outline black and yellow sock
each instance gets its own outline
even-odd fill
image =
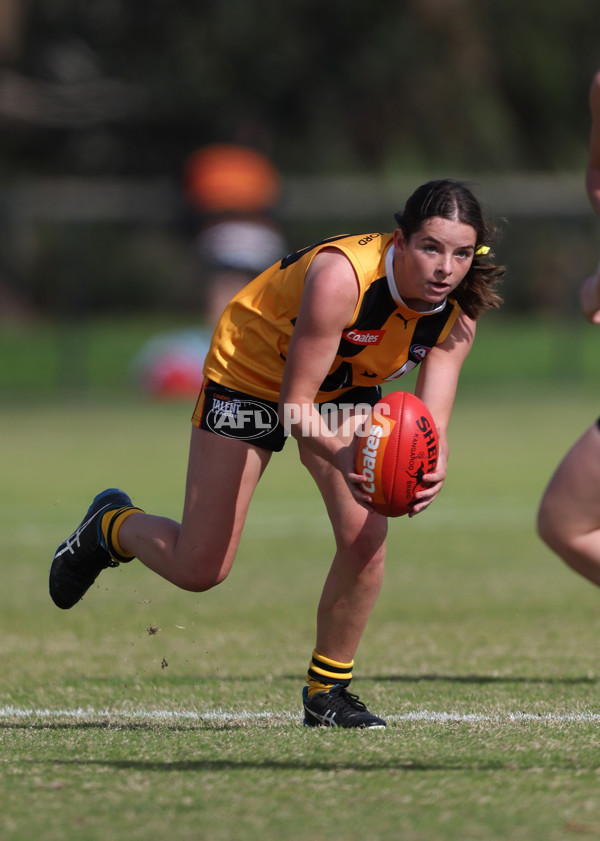
[[[135,513],[145,513],[140,509],[133,506],[121,507],[123,508],[112,509],[105,513],[102,518],[101,525],[102,532],[105,539],[108,551],[112,558],[119,562],[127,562],[132,560],[134,556],[125,553],[118,540],[118,531],[125,520],[131,515]]]
[[[347,663],[334,660],[319,654],[315,649],[313,652],[311,661],[306,678],[308,686],[308,692],[309,700],[317,692],[328,691],[336,684],[348,686],[352,678],[352,669],[354,664],[353,660]]]

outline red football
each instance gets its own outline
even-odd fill
[[[437,463],[439,448],[437,430],[431,414],[423,402],[413,394],[404,392],[392,392],[377,403],[362,432],[357,438],[355,454],[356,471],[368,478],[361,485],[362,489],[372,497],[372,506],[379,513],[389,517],[397,517],[408,513],[414,503],[415,492],[421,487],[423,475],[433,472]]]

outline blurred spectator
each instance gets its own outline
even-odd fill
[[[133,377],[145,393],[155,397],[192,399],[200,391],[204,358],[208,349],[212,330],[229,300],[252,279],[286,254],[285,241],[272,215],[280,194],[280,177],[273,165],[261,154],[245,146],[224,144],[205,147],[193,153],[185,163],[183,178],[185,198],[195,217],[194,240],[200,264],[203,313],[207,326],[156,337],[140,351],[133,364]]]
[[[279,173],[267,158],[253,149],[235,144],[215,144],[197,150],[186,160],[183,177],[185,198],[199,221],[195,244],[201,267],[205,316],[211,326],[215,324],[229,300],[254,277],[285,255],[286,247],[282,233],[274,217],[274,210],[279,199],[281,187]]]
[[[202,386],[204,358],[210,346],[210,332],[200,328],[196,330],[183,330],[158,336],[148,342],[134,359],[132,366],[132,374],[142,391],[149,396],[171,399],[190,399],[198,394]]]

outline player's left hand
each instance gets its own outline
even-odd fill
[[[434,500],[442,489],[447,473],[447,467],[446,460],[441,453],[435,471],[424,475],[421,484],[425,485],[415,493],[415,497],[416,501],[408,515],[411,518],[426,509]]]

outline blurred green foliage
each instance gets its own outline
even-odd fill
[[[597,12],[587,0],[411,0],[370,4],[353,0],[289,0],[284,4],[265,0],[180,0],[128,0],[37,0],[21,7],[22,23],[3,71],[5,86],[13,73],[34,84],[38,108],[5,113],[0,156],[36,172],[178,173],[182,158],[197,145],[217,139],[235,139],[255,143],[271,154],[282,169],[289,172],[408,171],[442,168],[475,172],[511,170],[551,170],[583,167],[588,130],[587,97],[591,76],[600,64]]]
[[[290,250],[336,233],[389,229],[392,214],[410,194],[402,189],[381,196],[381,213],[362,212],[361,197],[346,189],[337,218],[310,215],[335,176],[372,179],[373,184],[420,183],[432,177],[450,176],[481,181],[519,173],[557,179],[566,173],[581,183],[580,204],[575,213],[551,191],[540,216],[524,207],[531,189],[524,180],[507,211],[490,201],[489,211],[510,216],[497,258],[509,267],[505,286],[506,310],[545,312],[575,311],[577,283],[597,264],[598,224],[587,204],[583,184],[589,129],[588,93],[592,75],[600,66],[598,15],[587,0],[411,0],[375,3],[303,0],[214,0],[170,2],[166,0],[13,0],[10,16],[0,10],[0,243],[0,323],[33,312],[60,318],[83,318],[99,312],[187,312],[200,319],[205,287],[192,242],[199,222],[182,195],[182,169],[189,153],[216,140],[254,145],[270,157],[285,177],[281,213]],[[290,209],[290,181],[310,180],[301,215]],[[121,188],[108,213],[93,189],[108,182]],[[61,202],[75,181],[85,186],[65,212]],[[125,194],[141,184],[141,196],[132,212]],[[144,196],[160,182],[152,201]]]
[[[140,352],[157,336],[168,336],[192,330],[198,326],[193,314],[186,318],[156,314],[143,317],[64,318],[59,320],[4,327],[0,332],[0,396],[7,406],[12,401],[79,395],[95,399],[139,397],[142,392],[137,374]],[[576,391],[592,391],[600,376],[600,360],[597,328],[581,318],[574,319],[510,317],[495,311],[484,314],[478,326],[475,344],[464,365],[460,381],[460,392],[478,396],[505,387],[515,395],[521,391],[530,395],[535,388],[571,388]],[[392,389],[413,390],[416,378],[408,376],[391,384]],[[195,398],[195,394],[190,397],[190,412]]]

